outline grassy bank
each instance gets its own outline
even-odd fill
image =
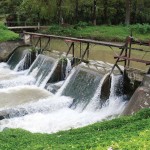
[[[66,150],[73,149],[80,150],[87,149],[106,150],[111,147],[115,150],[148,150],[150,146],[149,138],[150,136],[150,109],[146,109],[141,111],[135,115],[130,117],[123,117],[109,121],[106,121],[99,123],[94,124],[83,128],[60,132],[55,134],[47,135],[49,134],[33,134],[29,132],[19,129],[16,130],[8,129],[0,133],[0,149],[5,150],[7,149],[12,150],[52,150],[50,149],[57,150]]]
[[[120,42],[125,40],[125,38],[131,34],[131,29],[133,32],[133,36],[144,41],[149,41],[150,35],[150,25],[148,24],[141,25],[141,24],[134,25],[128,26],[119,25],[115,26],[108,26],[104,25],[100,26],[89,26],[83,23],[79,23],[78,25],[64,27],[56,25],[50,26],[48,30],[46,32],[50,33],[48,34],[53,34],[66,36],[70,36],[82,38],[88,38],[97,40],[112,41],[116,41]]]
[[[4,24],[0,22],[0,42],[11,40],[15,40],[15,39],[19,38],[19,35],[9,30],[8,29],[8,28],[3,25]]]

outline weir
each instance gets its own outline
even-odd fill
[[[63,59],[56,57],[50,57],[40,54],[39,54],[34,62],[30,68],[27,74],[34,77],[36,80],[35,85],[39,86],[44,88],[46,86],[47,88],[46,84],[51,83],[55,83],[65,79],[65,73],[67,64],[67,60],[62,58]]]
[[[95,92],[99,84],[101,79],[102,79],[103,75],[97,73],[93,71],[85,69],[86,68],[78,68],[80,67],[76,68],[74,73],[70,79],[69,83],[67,84],[62,93],[62,95],[67,96],[69,96],[73,98],[74,99],[73,102],[70,107],[74,109],[77,107],[80,107],[83,111],[88,104],[94,95]]]
[[[42,55],[38,55],[38,56],[30,68],[28,72],[28,76],[29,75],[33,76],[36,80],[36,83],[34,83],[38,86],[40,86],[44,87],[47,82],[50,78],[52,74],[52,69],[53,71],[56,67],[58,63],[58,60],[53,58]]]
[[[55,56],[50,57],[43,55],[39,54],[36,59],[32,65],[27,71],[23,71],[24,69],[25,68],[23,68],[26,56],[19,61],[14,70],[14,71],[9,70],[9,68],[8,69],[4,68],[3,67],[1,71],[5,74],[0,75],[0,88],[6,88],[15,86],[20,85],[25,85],[25,84],[29,85],[33,84],[40,87],[45,88],[43,87],[47,88],[49,84],[56,83],[65,79],[66,75],[66,71],[69,61],[66,61],[68,60],[64,58],[54,57]],[[21,70],[24,72],[15,72],[18,71],[18,68],[22,68],[23,70]],[[13,62],[13,59],[10,60]],[[9,67],[9,66],[6,65],[6,67]],[[7,70],[9,71],[6,71]]]
[[[9,58],[7,62],[7,63],[10,67],[10,69],[15,69],[15,71],[19,71],[24,70],[29,68],[33,61],[34,61],[35,57],[34,55],[35,55],[32,51],[32,50],[31,46],[27,45],[23,45],[25,46],[20,46],[15,49],[14,50],[10,55],[8,58]]]
[[[22,73],[17,74],[19,79],[22,74],[26,83],[20,84],[16,80],[18,79],[9,80],[17,85],[14,87],[4,86],[4,88],[0,90],[0,96],[5,98],[0,99],[1,103],[0,110],[0,131],[7,127],[10,128],[22,128],[32,132],[51,133],[72,128],[82,127],[95,122],[103,120],[103,119],[112,118],[122,113],[130,96],[127,91],[125,91],[126,84],[125,83],[125,76],[121,75],[124,73],[124,68],[117,65],[121,56],[117,57],[117,61],[114,66],[111,64],[100,62],[96,62],[88,60],[83,60],[84,56],[89,54],[89,43],[96,41],[80,39],[78,41],[75,38],[70,40],[72,42],[66,55],[67,57],[72,48],[73,59],[68,58],[64,55],[56,56],[51,53],[49,57],[41,54],[39,54],[28,70]],[[28,56],[26,52],[21,53],[18,51],[16,54],[9,58],[15,59],[19,62],[16,63],[9,61],[9,65],[14,64],[14,72],[26,69],[22,67]],[[88,45],[80,58],[74,58],[74,42],[84,42]],[[120,47],[124,52],[124,49],[129,47],[126,45],[122,46],[103,42],[99,42],[96,44],[115,46]],[[31,85],[26,85],[28,77],[32,77],[34,79]],[[7,72],[2,64],[2,69]],[[5,82],[6,82],[5,78],[0,78]],[[42,47],[39,52],[43,52]],[[47,37],[52,38],[52,35]],[[130,62],[126,60],[125,63]],[[38,36],[44,36],[39,34]]]

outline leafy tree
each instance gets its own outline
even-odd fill
[[[15,14],[15,17],[13,17],[13,20],[18,22],[25,21],[30,23],[39,22],[44,25],[52,23],[62,24],[63,23],[72,24],[76,24],[81,21],[83,22],[92,23],[95,25],[98,24],[117,24],[124,23],[128,25],[128,24],[139,23],[146,23],[150,22],[150,5],[149,0],[31,0],[1,0],[0,3],[0,8],[1,6],[0,13],[3,14],[10,14],[11,16]]]

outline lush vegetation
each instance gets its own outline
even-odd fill
[[[73,26],[63,27],[58,25],[54,25],[50,26],[48,30],[44,31],[46,33],[60,35],[70,36],[82,38],[89,38],[98,40],[115,41],[125,41],[126,37],[130,35],[132,30],[132,33],[135,38],[139,36],[141,40],[148,41],[150,36],[150,25],[148,24],[141,25],[141,24],[126,26],[120,25],[116,26],[110,25],[112,26],[101,25],[103,26],[91,26],[88,24],[84,22],[79,22],[79,23]]]
[[[36,25],[38,24],[50,26],[49,30],[46,30],[46,33],[61,35],[73,36],[77,37],[90,38],[99,40],[116,41],[124,41],[125,38],[130,35],[131,28],[133,32],[133,36],[143,40],[149,40],[150,32],[150,5],[149,0],[31,0],[1,0],[0,5],[1,9],[0,10],[1,16],[3,16],[2,20],[4,20],[4,16],[6,18],[6,22],[8,26],[21,25]],[[135,24],[130,26],[129,24]],[[98,26],[92,26],[96,24]]]
[[[74,149],[78,150],[82,149],[88,149],[105,150],[111,147],[114,150],[148,150],[150,146],[149,138],[150,136],[150,109],[144,109],[135,115],[127,117],[123,117],[112,120],[94,124],[83,128],[68,130],[70,131],[65,131],[50,135],[46,134],[33,134],[29,132],[19,129],[11,130],[13,129],[7,129],[0,133],[0,149],[5,150],[7,149],[12,150],[51,150],[49,149],[62,150]]]
[[[13,40],[19,38],[18,34],[15,33],[7,29],[6,25],[5,27],[1,22],[0,24],[0,42],[6,41],[9,40]]]
[[[124,24],[125,22],[133,24],[140,23],[146,23],[150,22],[150,5],[149,0],[31,0],[1,0],[0,3],[0,8],[1,6],[0,13],[3,14],[8,14],[8,15],[7,19],[10,24],[12,20],[16,24],[21,24],[22,21],[27,23],[32,24],[39,22],[42,24],[58,23],[67,24],[75,24],[81,21],[93,24],[101,25],[104,24],[114,25],[119,24]]]

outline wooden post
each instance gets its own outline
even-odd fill
[[[130,38],[129,41],[129,52],[128,56],[130,59],[131,55],[131,51],[132,41],[132,37],[129,37]],[[128,60],[128,68],[130,65],[130,60]],[[130,35],[132,36],[132,34]]]
[[[75,51],[73,50],[75,50],[74,47],[74,42],[72,42],[72,49],[73,59],[75,55]]]
[[[89,58],[89,48],[90,44],[88,42],[87,44],[87,61]]]
[[[31,46],[33,41],[32,40],[32,35],[30,35],[30,42]]]
[[[74,42],[72,42],[67,52],[66,57],[68,55],[72,47]]]
[[[50,42],[51,42],[51,38],[49,37],[47,42],[44,47],[41,51],[42,54],[43,52],[47,47]]]
[[[110,74],[112,74],[114,69],[116,69],[114,68],[119,65],[116,64],[118,63],[120,58],[118,57],[114,65],[113,66]],[[125,49],[126,48],[122,48],[122,49],[119,56],[121,56],[123,53]]]
[[[82,55],[82,48],[81,45],[82,47],[81,43],[80,41],[80,59]]]
[[[87,46],[81,58],[81,62],[82,61],[86,53],[88,53],[89,49],[89,43],[87,43]]]
[[[41,40],[42,40],[40,36],[40,54],[41,54],[42,48],[42,41]]]

